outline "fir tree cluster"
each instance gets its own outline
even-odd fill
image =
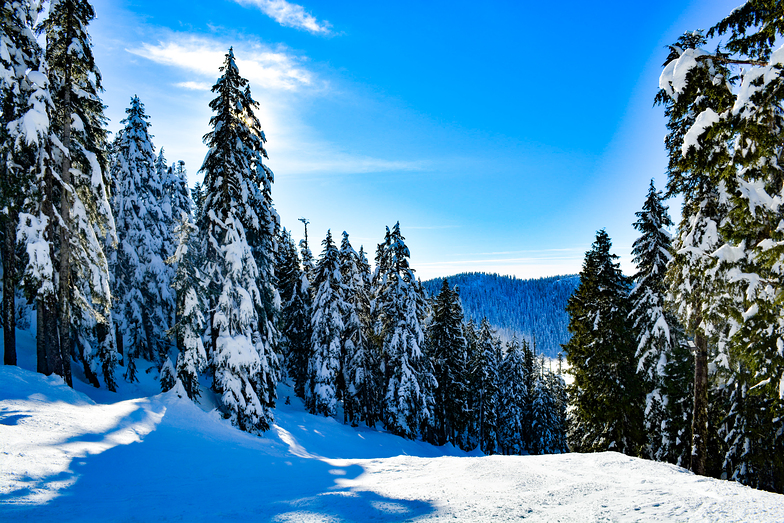
[[[784,52],[780,48],[784,10],[780,3],[750,0],[707,31],[688,32],[672,44],[660,78],[656,102],[663,106],[669,129],[665,142],[669,158],[666,196],[652,186],[635,226],[642,234],[632,250],[639,271],[631,281],[621,274],[605,231],[600,231],[584,262],[580,285],[568,305],[572,338],[564,347],[575,378],[570,391],[570,448],[577,450],[615,450],[690,467],[695,473],[734,480],[758,488],[784,493],[784,324],[782,264],[782,130],[784,126]],[[672,239],[665,228],[672,224],[661,201],[665,197],[682,197],[681,219]],[[727,39],[712,51],[707,49],[709,37]]]
[[[569,328],[573,335],[564,347],[574,380],[569,389],[569,445],[572,450],[586,452],[611,450],[688,467],[691,438],[691,359],[683,331],[668,302],[665,276],[672,257],[671,238],[666,229],[671,223],[662,195],[651,183],[646,200],[634,226],[642,234],[634,243],[632,252],[638,271],[631,279],[622,274],[616,255],[611,253],[611,240],[604,230],[599,231],[590,251],[586,253],[579,286],[568,302],[567,309],[570,315]]]
[[[784,325],[782,262],[782,149],[784,85],[784,51],[780,50],[784,7],[780,2],[749,0],[707,31],[686,33],[672,45],[660,78],[657,102],[663,106],[668,120],[668,194],[683,198],[681,218],[673,244],[674,257],[667,278],[674,305],[695,351],[693,443],[691,453],[693,469],[699,473],[728,478],[759,488],[784,492]],[[722,39],[715,49],[708,49],[708,38]]]
[[[473,321],[465,321],[458,290],[443,279],[440,292],[430,299],[409,265],[410,254],[398,224],[386,231],[384,241],[377,246],[374,269],[372,273],[363,248],[356,252],[344,231],[339,248],[328,230],[319,259],[313,264],[307,240],[302,243],[300,255],[288,230],[281,230],[276,268],[281,296],[280,332],[286,370],[295,390],[311,413],[331,416],[342,415],[344,422],[357,426],[360,422],[372,427],[380,423],[392,433],[409,438],[421,438],[437,445],[451,444],[469,451],[478,448],[486,454],[558,453],[566,451],[566,387],[559,373],[551,372],[526,341],[511,340],[505,347],[485,318],[478,327]]]
[[[2,314],[6,364],[15,364],[16,289],[22,289],[37,311],[38,371],[58,374],[72,384],[71,363],[80,363],[86,380],[115,391],[118,366],[128,382],[138,381],[140,368],[159,369],[161,387],[198,401],[208,387],[218,396],[224,416],[241,429],[256,434],[270,429],[278,382],[287,375],[310,412],[327,416],[343,415],[345,423],[383,426],[398,435],[492,453],[565,452],[565,387],[560,377],[548,369],[526,342],[502,344],[485,319],[479,328],[465,323],[457,290],[445,285],[432,301],[409,265],[410,253],[397,223],[378,246],[373,272],[362,247],[357,253],[345,232],[338,246],[328,231],[320,257],[315,261],[306,240],[297,249],[289,232],[283,229],[270,197],[274,176],[267,164],[266,137],[255,114],[258,106],[230,48],[212,91],[210,131],[203,137],[209,151],[200,170],[205,179],[190,192],[183,161],[170,165],[150,134],[150,119],[140,98],[132,97],[119,133],[109,141],[101,98],[101,76],[93,58],[87,26],[96,15],[87,0],[51,0],[45,20],[37,22],[44,3],[32,0],[2,2],[0,100],[3,112],[0,183],[3,280]],[[35,33],[45,36],[43,48]]]
[[[201,375],[210,376],[226,417],[243,430],[258,432],[269,429],[280,371],[277,323],[279,298],[274,273],[279,219],[271,201],[272,171],[264,164],[266,139],[254,112],[258,108],[246,80],[239,75],[232,50],[227,55],[214,91],[212,129],[203,139],[210,149],[201,169],[205,178],[194,194],[198,209],[194,214],[183,161],[169,166],[162,149],[155,150],[144,105],[135,95],[115,139],[109,142],[101,98],[101,75],[95,63],[87,27],[96,14],[87,0],[51,0],[44,21],[37,22],[45,3],[33,0],[3,1],[0,38],[0,103],[2,107],[0,185],[2,231],[4,364],[16,364],[15,320],[19,287],[36,311],[38,372],[58,374],[72,385],[72,363],[79,363],[85,380],[115,391],[118,365],[124,366],[124,378],[131,382],[138,380],[137,360],[147,361],[159,369],[162,389],[176,388],[193,399],[202,391]]]

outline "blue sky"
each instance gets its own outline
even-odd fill
[[[284,226],[302,238],[301,216],[308,218],[312,249],[317,256],[327,229],[337,236],[346,229],[356,249],[363,244],[371,259],[387,225],[399,222],[412,254],[412,265],[423,279],[468,271],[483,271],[534,277],[577,272],[597,230],[605,227],[627,274],[634,271],[629,252],[637,235],[632,226],[652,177],[660,188],[665,184],[664,121],[661,108],[652,106],[666,46],[686,30],[710,27],[740,1],[711,0],[640,2],[496,2],[444,1],[350,2],[263,0],[94,0],[97,18],[90,27],[97,63],[103,74],[109,129],[116,132],[131,96],[138,95],[147,107],[157,148],[163,146],[169,161],[185,160],[191,183],[203,179],[198,170],[207,150],[200,139],[208,131],[210,88],[218,76],[218,68],[229,46],[234,46],[240,70],[261,105],[258,115],[268,139],[269,164],[276,176],[272,195]]]

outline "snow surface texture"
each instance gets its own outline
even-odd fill
[[[0,367],[0,521],[271,521],[276,522],[391,521],[565,521],[784,521],[784,496],[758,491],[734,483],[699,477],[677,467],[611,453],[538,456],[470,456],[452,447],[440,448],[365,428],[351,428],[332,419],[307,414],[288,386],[281,384],[275,426],[262,438],[239,432],[213,412],[206,412],[188,400],[183,391],[134,398],[157,385],[150,373],[139,372],[142,382],[131,386],[121,382],[118,395],[78,385],[94,397],[67,388],[60,379],[13,367]]]

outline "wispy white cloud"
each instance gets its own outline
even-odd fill
[[[249,80],[252,86],[258,86],[263,88],[293,91],[308,87],[313,87],[315,83],[314,75],[300,64],[302,59],[280,50],[273,50],[256,44],[235,48],[236,61],[243,76]],[[127,51],[160,64],[179,67],[209,78],[215,78],[228,50],[224,43],[197,36],[172,35],[167,41],[160,41],[156,44],[144,43]],[[187,81],[177,85],[187,89],[201,89],[200,82]]]
[[[316,18],[305,10],[303,6],[291,3],[284,0],[233,0],[243,6],[252,6],[257,8],[280,24],[285,26],[307,31],[316,34],[321,34],[325,35],[330,34],[331,23],[324,21],[319,22]]]
[[[210,91],[212,86],[208,82],[203,82],[185,81],[187,82],[182,82],[174,84],[175,86],[190,90],[205,91]]]
[[[390,160],[346,153],[338,153],[327,151],[325,146],[334,146],[334,144],[325,143],[323,144],[313,144],[301,146],[298,150],[281,150],[277,158],[288,173],[301,175],[338,174],[356,174],[401,171],[421,171],[426,169],[424,162]]]
[[[386,172],[417,172],[429,169],[427,162],[382,158],[354,153],[326,140],[303,122],[298,105],[305,95],[321,95],[328,91],[330,84],[302,65],[308,58],[293,55],[284,47],[274,47],[242,37],[234,41],[235,55],[241,75],[249,80],[254,97],[262,106],[256,111],[270,141],[273,170],[305,178],[329,179],[334,176]],[[184,74],[178,74],[174,87],[193,91],[209,91],[219,74],[218,69],[223,62],[230,43],[224,39],[184,33],[164,33],[158,35],[157,43],[142,43],[126,50],[130,53],[159,64],[179,69]]]

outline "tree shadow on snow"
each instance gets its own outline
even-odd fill
[[[118,522],[163,521],[213,522],[220,521],[319,522],[323,521],[370,522],[405,521],[434,512],[434,506],[426,502],[387,498],[372,492],[352,490],[338,485],[337,480],[354,479],[365,472],[360,465],[335,466],[315,458],[289,455],[273,456],[263,450],[265,440],[225,440],[208,435],[189,433],[181,428],[163,424],[138,443],[117,446],[101,453],[74,460],[68,473],[77,475],[76,482],[46,504],[34,505],[15,505],[9,495],[0,500],[0,518],[4,521],[114,521]]]

